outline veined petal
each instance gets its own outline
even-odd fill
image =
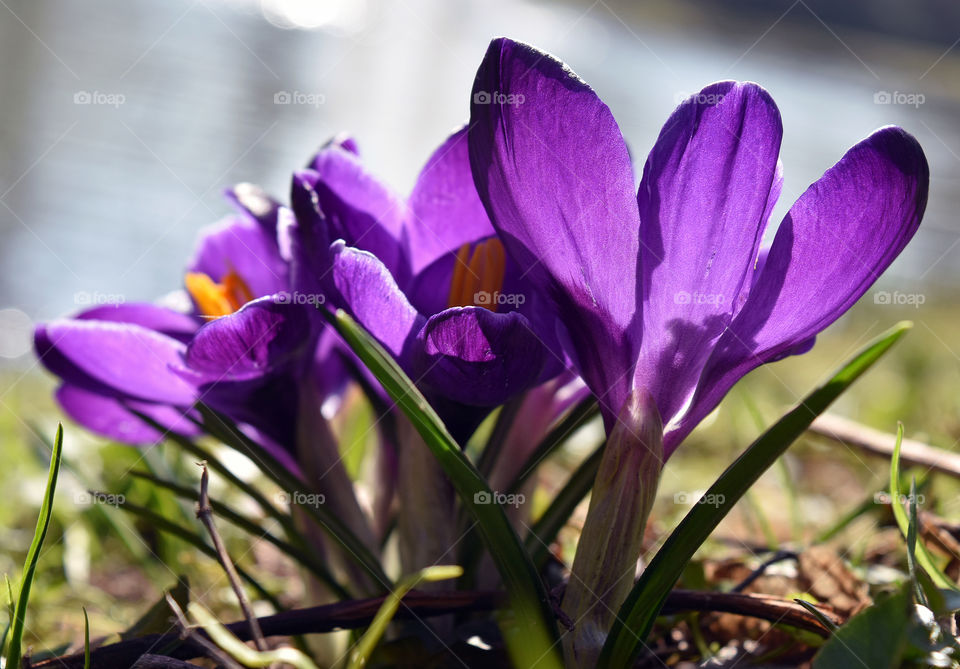
[[[45,367],[69,384],[107,396],[139,399],[144,401],[190,407],[196,396],[196,389],[173,371],[173,367],[181,365],[185,348],[182,342],[136,324],[89,320],[64,319],[38,326],[34,334],[35,346],[38,356]]]
[[[930,172],[922,149],[913,137],[898,127],[884,127],[856,145],[797,200],[781,225],[748,300],[720,341],[708,362],[689,410],[668,432],[666,443],[670,451],[709,413],[740,378],[759,365],[808,348],[812,338],[838,318],[858,300],[902,250],[916,232],[926,205]]]
[[[365,169],[358,156],[338,147],[331,147],[318,153],[314,163],[314,171],[301,172],[301,178],[311,183],[320,210],[326,218],[332,240],[343,239],[351,246],[373,253],[379,258],[399,282],[403,283],[409,276],[409,269],[402,245],[404,224],[408,217],[407,203]]]
[[[188,267],[190,272],[199,272],[207,275],[215,281],[220,281],[231,272],[235,273],[249,288],[254,297],[268,295],[285,289],[289,283],[288,265],[280,255],[275,227],[268,227],[247,216],[232,216],[201,231],[196,252]]]
[[[726,81],[710,85],[681,104],[666,123],[646,163],[638,192],[644,298],[642,350],[636,373],[636,385],[651,393],[665,422],[669,420],[692,394],[709,354],[733,317],[742,293],[748,292],[757,254],[772,204],[771,191],[779,186],[776,172],[783,128],[778,109],[767,92],[755,84]]]
[[[475,79],[469,134],[470,157],[478,192],[507,250],[537,288],[555,302],[569,333],[573,351],[585,380],[604,405],[609,419],[615,415],[630,389],[640,338],[638,280],[638,238],[640,222],[634,191],[634,178],[626,146],[612,114],[591,88],[556,59],[527,45],[500,38],[492,41]]]
[[[343,307],[405,367],[409,361],[408,356],[413,339],[426,321],[410,303],[385,265],[373,254],[350,247],[341,240],[332,245],[330,251],[333,258],[332,276]]]
[[[456,250],[463,244],[492,236],[494,231],[476,189],[471,171],[466,126],[453,134],[434,152],[421,172],[409,200],[410,217],[405,228],[405,241],[412,274],[416,274],[445,254]]]
[[[281,254],[290,264],[291,286],[295,291],[307,293],[322,293],[330,286],[330,256],[329,251],[331,240],[327,219],[320,211],[314,186],[317,173],[309,171],[294,172],[291,184],[291,211],[281,209],[278,224],[278,243]]]
[[[135,324],[184,342],[188,341],[200,326],[200,322],[192,316],[152,303],[132,302],[113,305],[101,305],[77,314],[75,318],[85,320],[106,321]]]
[[[427,391],[463,404],[478,406],[496,406],[537,383],[544,363],[545,349],[528,321],[518,311],[498,314],[481,307],[456,307],[431,316],[417,338],[419,344],[414,375]]]
[[[311,321],[304,305],[276,302],[273,297],[265,297],[249,303],[235,313],[212,321],[201,328],[186,349],[184,375],[195,380],[196,385],[222,382],[241,381],[264,377],[286,367],[304,353],[312,337]]]
[[[186,415],[185,411],[171,406],[130,401],[122,402],[118,399],[91,392],[70,384],[62,384],[54,394],[59,404],[70,418],[95,433],[122,443],[133,445],[156,444],[166,436],[132,414],[130,408],[148,416],[171,431],[190,436],[199,435],[199,429]]]

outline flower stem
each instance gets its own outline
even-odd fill
[[[610,432],[601,461],[561,609],[573,620],[574,629],[564,637],[564,651],[569,667],[594,667],[616,612],[627,596],[633,584],[647,519],[652,506],[663,462],[662,431],[661,419],[649,395],[635,390],[627,400]]]

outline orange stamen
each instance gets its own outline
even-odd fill
[[[203,317],[213,319],[219,318],[233,313],[254,298],[249,286],[235,271],[230,270],[219,284],[206,274],[198,272],[188,272],[185,276],[185,287]]]
[[[476,305],[484,307],[492,311],[497,311],[497,295],[502,287],[505,270],[505,252],[501,242],[494,238],[479,243],[471,250],[469,244],[465,244],[458,250],[454,266],[448,303],[448,307]]]
[[[470,243],[465,243],[459,249],[455,258],[450,290],[448,300],[448,307],[459,306],[463,306],[460,301],[463,289],[464,273],[469,261]]]

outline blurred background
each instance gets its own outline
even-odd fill
[[[960,319],[956,309],[960,268],[960,5],[946,0],[859,0],[837,4],[828,0],[612,0],[551,2],[479,0],[0,0],[0,431],[0,490],[24,503],[0,508],[0,571],[14,572],[30,539],[48,455],[42,439],[61,415],[49,399],[53,382],[39,369],[31,349],[32,324],[98,304],[153,299],[179,287],[199,229],[230,212],[221,191],[237,181],[254,181],[285,200],[290,176],[329,137],[345,131],[357,138],[367,164],[400,191],[408,191],[425,159],[452,128],[466,121],[473,76],[491,37],[504,34],[553,52],[590,83],[613,110],[639,167],[676,103],[717,79],[754,80],[770,90],[783,115],[785,187],[774,217],[778,222],[798,195],[859,140],[881,125],[899,124],[915,135],[926,150],[932,177],[927,215],[916,238],[871,292],[848,315],[822,335],[813,353],[763,368],[743,382],[667,466],[656,520],[665,531],[678,516],[674,492],[705,487],[754,436],[868,340],[903,317],[916,321],[914,332],[834,409],[889,432],[903,419],[909,434],[954,450],[960,435]],[[758,497],[730,519],[720,533],[760,538],[759,524],[776,532],[821,529],[883,484],[888,464],[845,449],[804,440],[758,487]],[[57,613],[67,590],[89,604],[92,590],[75,590],[80,582],[103,590],[101,616],[112,616],[119,628],[158,586],[97,542],[118,526],[70,524],[82,512],[66,493],[63,506],[62,574],[51,560],[45,582],[61,584],[37,595]],[[74,426],[67,431],[67,454],[85,467],[86,480],[120,481],[140,458],[131,448],[107,447]],[[939,512],[956,516],[956,490],[948,488]],[[559,482],[572,461],[560,459],[555,472]],[[56,613],[42,629],[57,630],[62,623]]]
[[[572,2],[377,0],[104,0],[78,3],[67,0],[3,0],[0,14],[0,233],[0,308],[4,308],[2,356],[23,354],[29,322],[59,316],[99,301],[152,299],[179,286],[198,229],[229,212],[220,191],[237,181],[257,181],[280,198],[286,197],[289,175],[335,132],[353,133],[371,167],[401,191],[409,190],[424,160],[450,129],[466,120],[473,75],[491,36],[506,35],[538,45],[569,63],[613,109],[639,166],[677,101],[713,81],[728,78],[757,81],[771,91],[783,114],[786,183],[780,213],[851,145],[879,126],[898,123],[917,136],[928,153],[933,177],[930,205],[922,231],[888,276],[902,292],[947,289],[960,274],[957,221],[960,171],[960,47],[960,8],[949,2],[734,1],[634,2],[611,0]]]
[[[343,131],[355,136],[370,167],[400,191],[408,192],[427,157],[452,128],[466,121],[473,76],[491,36],[504,35],[533,43],[567,61],[610,105],[632,150],[638,172],[665,119],[680,100],[711,82],[727,78],[758,81],[770,91],[783,112],[785,187],[773,219],[778,222],[795,198],[853,144],[883,124],[899,124],[917,136],[928,155],[932,178],[927,214],[919,233],[895,264],[851,314],[821,337],[824,374],[853,346],[901,317],[918,321],[913,337],[931,371],[948,386],[960,377],[952,306],[960,273],[960,97],[960,5],[942,0],[831,3],[827,0],[648,1],[362,0],[0,0],[0,307],[0,365],[20,379],[40,378],[31,348],[32,324],[102,303],[155,299],[179,287],[199,229],[230,212],[221,190],[239,181],[255,181],[285,200],[290,176],[327,139]],[[769,368],[791,401],[809,388],[810,357]],[[939,425],[957,415],[951,393],[925,402]]]

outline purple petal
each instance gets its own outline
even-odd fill
[[[471,162],[478,191],[507,250],[536,286],[556,302],[570,335],[570,341],[585,379],[613,417],[628,393],[639,341],[639,329],[632,326],[638,314],[638,278],[637,273],[639,216],[634,191],[635,184],[627,149],[614,118],[592,89],[556,59],[529,46],[501,38],[492,41],[474,83],[469,136]]]
[[[315,171],[300,172],[301,181],[310,185],[316,196],[319,209],[326,218],[331,240],[344,239],[349,245],[375,254],[401,283],[410,275],[402,245],[403,229],[408,213],[406,202],[367,171],[357,156],[339,148],[330,148],[320,152],[314,162]]]
[[[451,284],[457,259],[456,251],[443,255],[416,274],[404,288],[405,293],[413,306],[422,314],[435,314],[449,307]]]
[[[114,397],[125,397],[158,403],[185,406],[192,404],[196,394],[195,388],[177,375],[172,368],[181,365],[185,347],[181,342],[138,325],[95,320],[60,320],[38,326],[35,332],[35,346],[42,363],[52,372],[68,383],[87,390]]]
[[[733,384],[756,366],[808,348],[811,338],[831,324],[857,301],[896,257],[916,232],[925,208],[930,174],[922,149],[912,136],[895,126],[879,130],[855,146],[801,196],[784,219],[749,298],[720,341],[705,370],[690,409],[668,433],[665,443],[670,452],[720,401]]]
[[[197,384],[242,381],[264,377],[277,371],[298,360],[304,353],[313,336],[308,313],[303,305],[276,302],[272,296],[252,301],[235,313],[212,321],[201,328],[187,348],[185,358],[186,370],[180,371]]]
[[[423,326],[425,320],[410,304],[394,278],[382,262],[372,254],[345,245],[341,240],[330,246],[333,257],[333,278],[345,309],[365,328],[405,367],[408,361],[409,348],[415,335]]]
[[[351,379],[350,371],[345,361],[344,357],[352,354],[333,328],[324,327],[319,335],[312,366],[313,385],[321,402],[336,400],[335,406],[339,407],[339,401]],[[365,369],[359,362],[358,367]]]
[[[281,210],[279,217],[278,238],[281,254],[290,263],[291,287],[296,291],[307,293],[324,293],[330,284],[330,232],[326,218],[319,210],[316,192],[312,189],[316,178],[315,172],[298,172],[293,175],[291,186],[291,205],[292,215],[286,210]]]
[[[683,103],[667,121],[647,161],[638,192],[641,225],[641,249],[644,293],[642,350],[634,382],[653,396],[662,415],[669,420],[693,393],[702,370],[717,340],[727,327],[749,286],[760,243],[774,199],[782,128],[779,111],[767,92],[751,83],[721,82],[707,87]]]
[[[94,393],[72,385],[64,384],[56,392],[56,399],[68,416],[91,431],[108,438],[131,445],[146,445],[158,443],[165,435],[144,422],[129,410],[133,409],[148,416],[171,431],[192,437],[200,433],[198,427],[187,418],[183,410],[165,405],[134,402],[123,403],[117,399]]]
[[[517,312],[498,314],[481,307],[460,307],[447,310],[431,317],[417,337],[420,348],[417,352],[415,378],[428,392],[464,404],[478,406],[496,406],[536,384],[543,366],[545,352],[542,344],[525,318]]]
[[[317,163],[319,154],[326,150],[333,148],[338,148],[342,150],[353,154],[359,156],[359,148],[355,138],[346,133],[339,133],[326,142],[316,154],[312,157],[307,165],[308,169],[315,170]]]
[[[434,152],[421,172],[409,200],[410,218],[406,227],[408,254],[412,274],[416,274],[445,254],[456,250],[465,243],[474,242],[493,235],[494,231],[478,195],[471,171],[466,126],[453,134]]]
[[[195,255],[189,265],[189,271],[207,274],[215,281],[220,281],[231,271],[235,272],[249,287],[254,297],[261,297],[287,289],[289,279],[287,263],[280,256],[275,229],[267,228],[245,216],[233,216],[202,230]]]
[[[507,434],[502,453],[510,456],[497,458],[489,479],[492,489],[503,489],[509,486],[519,474],[528,457],[547,434],[548,429],[570,408],[590,396],[590,392],[579,377],[568,371],[559,376],[528,391],[523,396],[517,417],[513,422]]]
[[[102,305],[77,314],[75,318],[83,320],[92,320],[136,324],[148,329],[156,331],[185,343],[191,338],[200,325],[199,321],[191,316],[172,309],[151,303],[124,303],[115,305]]]

